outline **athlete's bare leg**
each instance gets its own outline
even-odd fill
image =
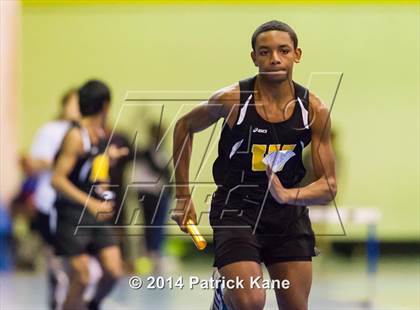
[[[238,277],[243,280],[244,288],[229,289],[225,289],[223,298],[230,310],[259,310],[264,308],[266,295],[265,294],[265,289],[259,288],[250,288],[250,284],[251,278],[255,278],[263,276],[260,264],[253,261],[242,261],[229,264],[219,269],[220,274],[225,277],[225,280],[231,279],[235,280]]]
[[[83,294],[86,288],[89,283],[89,256],[85,254],[69,257],[70,273],[69,277],[70,279],[69,284],[69,288],[67,294],[66,299],[63,305],[63,310],[74,310],[85,309],[83,298]]]
[[[110,293],[116,282],[123,274],[122,261],[121,254],[120,250],[118,246],[112,246],[102,249],[99,253],[98,258],[100,263],[103,270],[103,277],[99,280],[96,293],[91,302],[93,304],[98,305],[102,300],[105,297]],[[94,307],[91,308],[94,309]]]
[[[271,279],[287,280],[291,281],[289,289],[275,289],[276,297],[279,309],[290,310],[308,310],[308,299],[312,282],[312,262],[308,261],[294,261],[292,262],[282,262],[271,265],[267,268],[269,272]]]

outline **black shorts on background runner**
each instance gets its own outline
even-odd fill
[[[39,232],[44,242],[51,246],[54,244],[54,235],[52,231],[51,232],[50,221],[50,215],[44,213],[39,211],[38,210],[32,223],[32,228],[33,228]]]
[[[97,222],[94,216],[86,209],[79,227],[77,228],[83,209],[73,206],[64,206],[58,207],[58,214],[57,229],[55,239],[55,251],[57,255],[69,257],[86,253],[95,254],[107,247],[118,245],[115,233],[110,223],[104,222],[105,223]]]

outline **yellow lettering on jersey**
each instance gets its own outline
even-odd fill
[[[263,159],[266,154],[267,149],[267,145],[259,144],[253,144],[252,147],[252,171],[265,171],[267,166],[263,163]],[[268,147],[268,152],[267,154],[281,150],[289,150],[293,151],[296,146],[296,144],[283,144],[285,145],[277,144],[270,144]]]
[[[280,151],[281,149],[281,144],[272,144],[270,145],[269,146],[268,153],[266,154],[269,154],[273,152]]]
[[[92,164],[92,168],[90,176],[90,181],[93,182],[105,182],[109,181],[109,160],[108,156],[104,154],[101,154],[94,157]]]
[[[264,171],[265,169],[265,165],[262,160],[263,160],[267,147],[267,145],[263,144],[253,144],[252,147],[252,171]]]
[[[281,149],[282,150],[288,150],[293,151],[295,149],[296,145],[297,144],[284,144]]]

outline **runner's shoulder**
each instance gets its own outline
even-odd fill
[[[310,110],[317,114],[320,113],[324,114],[329,112],[329,110],[327,106],[322,100],[322,99],[312,92],[309,92],[309,98]]]
[[[234,84],[230,85],[219,90],[214,93],[209,99],[210,103],[222,104],[224,105],[231,106],[235,104],[239,104],[240,96],[239,82]]]
[[[217,91],[213,94],[209,100],[209,104],[222,105],[223,107],[223,114],[225,118],[229,119],[229,124],[231,119],[235,119],[239,105],[240,101],[240,92],[239,83],[236,83],[229,86],[223,88]]]
[[[81,131],[80,127],[75,126],[70,128],[64,138],[63,145],[64,149],[71,149],[78,152],[82,152],[83,150],[83,140]]]

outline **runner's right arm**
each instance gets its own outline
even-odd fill
[[[68,177],[77,161],[77,159],[83,152],[83,144],[80,132],[77,128],[73,128],[65,137],[62,148],[57,159],[57,161],[53,168],[53,172],[51,184],[58,191],[76,203],[84,206],[85,204],[88,210],[95,215],[98,213],[111,213],[113,209],[113,203],[106,201],[104,202],[89,196],[88,194],[78,188],[70,181]]]
[[[237,84],[223,89],[212,96],[208,101],[201,104],[185,115],[178,120],[175,126],[173,140],[173,156],[175,172],[176,194],[176,206],[172,214],[172,219],[176,221],[182,231],[187,232],[184,226],[188,219],[192,219],[195,223],[197,222],[194,205],[191,199],[191,194],[189,186],[189,170],[192,148],[193,137],[194,133],[201,131],[209,127],[223,117],[231,128],[232,123],[237,113],[239,101],[239,87]]]

